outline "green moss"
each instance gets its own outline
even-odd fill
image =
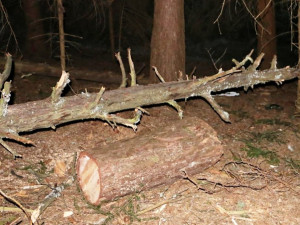
[[[260,120],[256,120],[255,123],[256,124],[260,124],[273,125],[277,125],[290,126],[291,124],[291,123],[286,121],[282,121],[279,119],[258,119]]]
[[[298,171],[300,170],[300,160],[294,160],[290,158],[289,159],[285,159],[285,161],[287,164],[289,166],[294,169]]]
[[[107,217],[103,224],[111,224],[112,220],[119,217],[120,216],[127,216],[129,219],[129,223],[127,224],[131,224],[136,221],[139,222],[144,221],[155,220],[159,219],[158,217],[140,218],[139,219],[138,212],[140,211],[140,207],[138,203],[141,199],[142,198],[144,198],[144,195],[139,192],[136,193],[131,195],[127,197],[127,200],[120,206],[116,207],[112,207],[108,212],[101,209],[102,204],[106,202],[102,202],[99,206],[95,206],[90,204],[89,205],[88,207],[93,209],[98,213],[107,216]]]
[[[228,113],[236,116],[242,119],[249,118],[250,118],[250,116],[248,112],[240,110],[235,110],[231,111]]]
[[[255,146],[250,143],[246,143],[246,147],[244,147],[240,150],[247,152],[247,156],[251,158],[257,158],[261,157],[265,158],[268,162],[268,163],[276,165],[279,164],[280,160],[278,156],[275,152],[268,150],[260,148]]]
[[[264,141],[280,143],[281,144],[286,142],[280,138],[281,132],[279,131],[267,130],[269,131],[259,132],[250,132],[252,138],[248,139],[252,142],[262,143],[260,142]]]

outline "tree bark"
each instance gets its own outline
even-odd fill
[[[274,6],[274,1],[272,0],[258,0],[257,3],[257,9],[259,14],[261,14],[258,20],[257,28],[258,32],[257,36],[258,40],[257,49],[259,54],[262,52],[266,53],[265,54],[264,59],[261,64],[260,67],[262,69],[269,69],[273,58],[273,56],[277,54],[276,37],[275,11]]]
[[[198,173],[213,165],[219,160],[223,153],[222,145],[218,139],[215,131],[207,124],[199,118],[188,118],[184,120],[178,120],[166,127],[159,127],[149,133],[141,134],[131,139],[116,142],[108,146],[102,145],[88,151],[81,152],[77,161],[77,178],[81,189],[87,200],[92,204],[97,205],[104,200],[111,200],[118,197],[138,191],[140,191],[163,184],[169,184],[180,178]]]
[[[298,1],[298,64],[297,66],[299,69],[300,65],[300,1]],[[297,98],[295,103],[295,107],[296,107],[295,113],[297,117],[300,117],[300,79],[298,79],[297,94]]]
[[[24,10],[26,17],[27,29],[26,48],[26,52],[29,57],[38,57],[43,58],[47,55],[47,51],[45,41],[43,36],[42,36],[45,32],[44,33],[43,23],[39,20],[41,20],[40,10],[38,1],[29,0],[25,0],[21,2],[23,2]]]
[[[60,57],[61,67],[62,71],[66,71],[66,61],[65,44],[65,40],[64,23],[64,13],[63,0],[57,0],[57,9],[58,13],[59,29],[59,35],[60,53]]]
[[[115,58],[115,43],[114,26],[114,21],[112,3],[108,5],[108,24],[109,32],[110,44],[112,60],[116,59]]]
[[[150,74],[150,78],[151,82],[159,82],[155,74],[152,69],[152,65],[153,66],[157,67],[163,77],[166,81],[173,81],[178,79],[180,70],[185,76],[185,34],[184,28],[184,0],[155,0],[153,28],[152,32],[151,45]]]
[[[63,98],[56,104],[52,103],[51,99],[30,102],[14,105],[9,105],[5,111],[5,115],[1,115],[0,120],[0,136],[5,137],[5,134],[22,132],[45,128],[55,127],[56,125],[72,121],[94,118],[98,118],[122,123],[124,121],[110,114],[111,113],[128,109],[132,109],[143,106],[165,103],[171,100],[182,99],[186,99],[190,97],[211,95],[209,93],[240,87],[248,88],[260,83],[265,83],[271,81],[281,82],[285,80],[289,80],[298,76],[300,70],[293,68],[284,68],[271,70],[250,72],[236,73],[217,79],[211,80],[205,79],[155,84],[146,86],[136,86],[128,88],[122,88],[104,92],[99,102],[97,102],[97,93],[84,93],[77,95]],[[96,104],[94,108],[92,104]]]

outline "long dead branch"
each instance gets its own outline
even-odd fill
[[[18,133],[44,128],[55,128],[56,125],[72,121],[95,118],[110,122],[112,124],[119,123],[136,129],[136,124],[140,121],[141,115],[141,111],[136,109],[136,116],[132,119],[125,119],[116,116],[110,113],[151,105],[166,103],[180,99],[187,99],[190,97],[200,96],[208,100],[208,101],[223,120],[229,121],[229,115],[215,101],[211,95],[212,92],[217,92],[229,89],[242,87],[246,90],[254,85],[273,81],[278,83],[295,78],[299,75],[300,69],[286,67],[282,69],[273,69],[262,71],[251,70],[251,71],[236,72],[236,69],[223,72],[213,76],[200,79],[189,80],[185,81],[169,82],[144,86],[135,86],[108,91],[101,89],[99,94],[95,93],[83,93],[69,97],[61,97],[54,101],[49,98],[42,100],[13,105],[7,105],[0,116],[0,138],[4,138],[13,139],[25,143],[32,143],[28,140],[20,137]]]
[[[9,133],[13,132],[17,133],[26,131],[30,131],[41,128],[49,128],[67,122],[91,118],[112,119],[111,113],[128,109],[133,109],[142,106],[160,104],[170,100],[187,98],[197,96],[201,96],[215,92],[233,88],[243,87],[247,88],[254,85],[271,81],[280,82],[292,79],[298,76],[300,70],[292,68],[286,68],[282,69],[239,73],[216,80],[210,81],[205,84],[198,81],[190,81],[170,82],[145,86],[136,86],[125,89],[118,89],[104,92],[100,101],[93,110],[89,110],[89,106],[96,100],[97,93],[83,93],[74,96],[61,98],[60,102],[53,104],[50,99],[41,100],[14,105],[8,107],[6,115],[0,118],[0,131]]]
[[[9,106],[6,115],[0,118],[0,131],[9,133],[14,132],[16,133],[35,130],[41,128],[49,128],[67,122],[91,118],[110,119],[114,119],[111,113],[129,109],[133,109],[142,106],[160,104],[176,99],[185,99],[191,97],[200,96],[228,89],[243,87],[246,89],[260,83],[265,83],[270,81],[281,82],[292,79],[298,76],[300,70],[293,68],[286,68],[282,69],[239,73],[216,80],[210,81],[206,83],[202,83],[198,80],[162,83],[145,86],[135,86],[124,89],[118,89],[104,92],[100,101],[92,111],[88,108],[96,99],[97,93],[83,93],[74,96],[61,98],[60,102],[53,105],[51,99],[47,99]]]

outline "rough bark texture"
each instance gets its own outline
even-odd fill
[[[157,78],[152,69],[152,66],[156,66],[165,80],[168,81],[172,81],[177,80],[180,70],[185,75],[185,45],[184,22],[184,0],[155,0],[154,17],[151,44],[150,74],[152,82],[160,82]]]
[[[273,56],[277,54],[276,39],[276,32],[275,15],[274,2],[269,0],[258,0],[257,5],[258,13],[262,13],[258,19],[259,24],[257,25],[258,35],[257,34],[258,42],[257,46],[258,52],[259,55],[262,52],[266,53],[265,54],[264,59],[261,64],[260,67],[262,69],[266,69],[270,68],[270,66]]]
[[[114,28],[113,13],[113,9],[111,4],[109,4],[108,7],[108,22],[109,32],[110,40],[110,44],[112,59],[113,61],[115,58],[115,41]]]
[[[110,121],[123,122],[108,114],[115,112],[147,105],[153,105],[167,102],[171,100],[182,99],[190,97],[200,96],[204,94],[208,95],[212,92],[220,91],[233,88],[242,87],[247,88],[260,83],[265,83],[271,81],[281,82],[285,80],[289,80],[298,76],[300,70],[293,68],[280,69],[239,73],[206,82],[202,80],[196,80],[164,83],[145,86],[136,86],[128,88],[122,88],[110,91],[105,91],[100,100],[95,106],[91,108],[97,98],[97,94],[89,93],[84,93],[74,96],[61,98],[61,101],[55,104],[49,99],[24,103],[15,105],[9,105],[4,116],[0,116],[0,133],[4,138],[6,133],[15,133],[35,130],[36,129],[53,127],[56,125],[72,121],[93,118],[103,118],[104,114]]]
[[[149,133],[141,134],[131,139],[117,142],[107,146],[99,146],[92,150],[81,152],[77,161],[77,177],[81,188],[88,201],[93,204],[99,204],[101,200],[111,200],[116,197],[122,196],[127,194],[146,189],[162,184],[168,184],[183,176],[196,174],[214,164],[218,161],[223,153],[222,146],[217,137],[216,133],[210,126],[200,119],[196,118],[189,118],[182,120],[174,121],[170,126],[157,128]]]
[[[299,4],[300,2],[298,2],[298,64],[297,66],[299,69],[300,65],[300,4]],[[300,79],[298,79],[297,94],[297,98],[295,103],[296,109],[295,114],[296,112],[296,116],[300,117]]]
[[[65,44],[65,39],[64,24],[63,26],[64,20],[64,13],[63,0],[57,0],[57,9],[58,13],[59,29],[59,35],[60,53],[60,57],[61,67],[62,71],[66,71],[66,61]]]

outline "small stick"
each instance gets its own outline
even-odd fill
[[[273,70],[277,69],[277,57],[278,56],[274,55],[272,60],[270,69],[275,69]]]
[[[261,53],[255,60],[252,65],[247,68],[248,71],[252,71],[252,72],[256,71],[256,70],[260,64],[263,57],[264,57],[264,53]]]
[[[99,92],[98,92],[96,96],[95,101],[90,104],[89,109],[95,109],[95,108],[100,102],[103,94],[105,90],[104,86],[103,88],[102,86]]]
[[[32,223],[30,216],[27,212],[26,208],[23,207],[21,203],[18,202],[18,201],[11,197],[6,194],[0,189],[0,194],[9,201],[10,201],[16,205],[23,211],[30,223],[31,225]]]
[[[0,212],[22,212],[24,211],[20,208],[12,207],[8,207],[0,206]],[[32,213],[33,211],[33,210],[25,208],[24,208],[26,211]]]
[[[0,117],[4,117],[7,114],[8,104],[10,100],[11,96],[10,90],[11,86],[11,80],[10,82],[6,82],[4,83],[4,87],[2,91],[1,90],[0,107]]]
[[[20,142],[24,144],[34,145],[34,142],[29,139],[28,139],[25,137],[20,136],[16,133],[1,132],[0,130],[0,138],[5,138],[17,141],[18,142]]]
[[[230,123],[230,120],[229,115],[226,111],[225,112],[222,108],[214,99],[211,95],[207,93],[207,94],[200,95],[203,97],[203,98],[207,100],[212,107],[222,119],[226,122]]]
[[[192,71],[189,76],[192,77],[195,72],[197,68],[195,65]],[[181,74],[182,74],[182,73],[181,72]]]
[[[57,103],[60,98],[63,91],[65,87],[70,81],[69,77],[69,73],[68,73],[64,71],[62,71],[62,74],[59,81],[57,82],[56,86],[52,88],[52,92],[51,95],[52,101],[53,103]]]
[[[131,84],[131,86],[136,86],[136,74],[133,61],[132,60],[131,53],[131,49],[129,48],[127,49],[128,53],[128,60],[130,68]]]
[[[172,203],[183,200],[183,198],[174,199],[173,197],[168,199],[167,199],[160,202],[148,208],[143,210],[136,213],[136,215],[141,215],[148,212],[153,210],[163,205],[170,203]],[[184,190],[176,194],[176,197],[178,194],[182,194],[181,193],[186,191],[187,189]]]
[[[115,54],[115,56],[117,59],[120,65],[120,67],[122,75],[122,81],[120,87],[126,87],[127,83],[127,81],[126,74],[123,62],[121,57],[120,52],[119,52]]]
[[[22,155],[21,155],[17,153],[12,149],[4,142],[2,138],[0,138],[0,144],[8,151],[12,154],[14,159],[18,158],[22,158]]]
[[[6,57],[7,59],[5,64],[5,68],[3,72],[3,73],[0,74],[0,89],[1,89],[4,83],[7,79],[9,76],[11,72],[12,64],[12,56],[8,53],[7,52]]]
[[[75,175],[68,177],[68,180],[59,186],[53,189],[51,193],[46,196],[45,198],[32,213],[31,215],[31,219],[32,223],[35,223],[41,214],[45,211],[47,207],[59,197],[60,197],[63,190],[68,187],[73,183],[75,179]]]
[[[45,211],[47,207],[59,197],[60,197],[63,190],[67,188],[73,184],[76,177],[75,168],[74,170],[77,157],[77,155],[75,152],[72,166],[72,175],[63,183],[59,186],[53,189],[51,193],[46,196],[45,198],[32,213],[31,216],[31,220],[34,224],[35,223],[41,214]]]
[[[151,67],[154,69],[155,73],[162,83],[165,83],[165,80],[164,79],[160,74],[157,69],[157,67],[153,66]]]

